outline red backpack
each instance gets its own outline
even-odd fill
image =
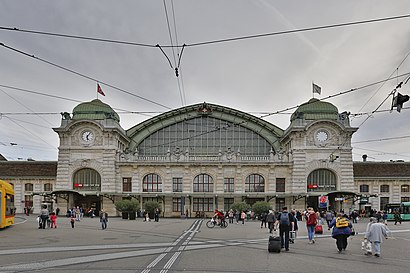
[[[317,220],[316,213],[308,213],[306,216],[306,222],[307,220],[306,224],[309,226],[315,225],[317,224]]]

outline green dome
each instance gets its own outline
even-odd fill
[[[306,120],[318,120],[322,119],[333,120],[338,120],[338,111],[337,107],[330,103],[322,101],[318,99],[312,98],[307,102],[298,107],[298,108],[292,115],[290,121],[292,121],[298,118],[302,118]]]
[[[96,120],[113,119],[118,122],[120,121],[119,115],[107,104],[104,103],[98,99],[96,99],[89,102],[82,103],[76,106],[73,110],[73,115],[72,119],[75,120],[85,119],[92,120]]]

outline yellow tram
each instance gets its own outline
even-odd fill
[[[14,224],[14,216],[15,212],[14,201],[14,190],[12,185],[4,181],[0,180],[0,207],[1,217],[0,228],[4,228],[13,224]]]

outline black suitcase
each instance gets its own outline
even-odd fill
[[[277,236],[271,236],[269,237],[268,248],[268,252],[273,252],[280,253],[281,249],[281,238]]]

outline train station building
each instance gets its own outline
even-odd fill
[[[236,109],[205,102],[175,109],[151,118],[128,129],[121,128],[119,115],[108,105],[97,99],[77,105],[71,112],[62,113],[61,125],[54,129],[60,140],[58,162],[0,160],[0,178],[13,184],[15,189],[15,203],[17,212],[23,212],[26,207],[34,207],[34,213],[39,212],[41,204],[46,203],[63,211],[69,207],[80,206],[84,208],[105,209],[112,215],[116,214],[114,202],[124,199],[137,199],[141,206],[148,201],[158,201],[162,206],[162,214],[167,217],[178,217],[187,211],[193,217],[199,213],[209,215],[216,209],[227,210],[234,203],[243,201],[251,205],[258,201],[268,201],[276,211],[284,207],[302,210],[308,207],[349,211],[362,208],[380,210],[386,203],[410,201],[410,162],[368,162],[365,157],[363,162],[353,162],[351,139],[357,128],[351,127],[348,112],[340,112],[335,105],[313,98],[296,109],[291,116],[288,128],[282,129],[262,119]]]

